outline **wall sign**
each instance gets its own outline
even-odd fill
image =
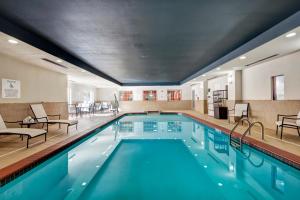
[[[19,80],[3,79],[2,80],[2,98],[20,98],[21,94],[20,93],[20,82]]]

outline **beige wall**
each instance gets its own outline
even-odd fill
[[[67,76],[63,74],[55,72],[39,67],[31,65],[7,56],[0,54],[1,69],[0,72],[0,79],[4,78],[9,79],[20,80],[21,84],[21,98],[15,99],[8,99],[0,97],[0,103],[18,103],[41,102],[67,102]],[[0,86],[2,92],[2,80],[1,83],[1,88]]]
[[[3,98],[1,93],[0,100],[0,113],[6,121],[11,121],[22,120],[27,116],[32,114],[28,103],[44,102],[43,104],[45,109],[48,114],[61,114],[63,119],[68,117],[67,112],[67,76],[63,74],[48,70],[41,67],[31,65],[7,56],[0,54],[0,60],[1,64],[0,71],[0,79],[4,78],[9,79],[20,80],[21,84],[21,98],[17,98],[11,99]],[[2,92],[2,80],[0,86]]]
[[[208,110],[207,104],[207,100],[196,100],[195,102],[195,106],[194,110],[202,114],[206,114],[208,112],[207,108]]]
[[[242,75],[242,85],[243,101],[250,103],[250,116],[253,120],[262,121],[265,127],[274,129],[276,128],[275,123],[278,114],[297,114],[300,110],[300,63],[300,52],[297,52],[266,62],[259,64],[247,69],[243,70]],[[275,101],[271,100],[271,77],[278,75],[285,75],[285,95],[284,93],[285,100],[279,101]],[[287,129],[285,132],[292,132],[296,133],[296,131]]]
[[[245,100],[242,102],[248,102],[250,105],[250,117],[251,117],[253,121],[259,121],[263,122],[264,126],[267,128],[276,129],[275,122],[277,118],[277,114],[297,114],[300,110],[300,100],[291,100],[281,101],[261,100]],[[297,131],[295,130],[289,130],[289,132],[294,132],[297,136]],[[287,128],[285,132],[288,130]]]
[[[133,91],[133,100],[136,101],[143,101],[143,91],[146,90],[156,90],[157,92],[157,100],[160,101],[167,101],[167,90],[181,90],[182,100],[191,100],[191,87],[187,85],[183,85],[181,86],[136,86],[120,87],[119,90],[120,91],[128,90]]]
[[[121,111],[130,111],[135,112],[133,111],[139,112],[143,111],[156,110],[187,110],[191,109],[191,100],[184,100],[180,101],[121,101],[120,103],[120,107]]]
[[[110,101],[114,100],[114,94],[117,94],[117,98],[119,95],[119,91],[133,91],[133,101],[120,101],[120,107],[121,111],[130,112],[137,112],[153,110],[186,110],[191,109],[191,86],[135,86],[137,87],[131,86],[132,87],[109,88],[97,88],[97,99],[101,101]],[[167,89],[173,90],[171,89],[180,89],[182,93],[182,101],[167,101]],[[157,101],[143,101],[143,90],[157,90]]]
[[[0,113],[6,122],[7,121],[18,121],[22,120],[27,116],[34,116],[30,108],[30,104],[28,103],[0,103]],[[65,102],[46,102],[48,103],[43,103],[44,108],[47,114],[51,115],[52,114],[60,114],[62,119],[67,119],[68,117],[67,103]],[[8,125],[17,126],[17,124],[6,124]]]

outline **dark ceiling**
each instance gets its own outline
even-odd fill
[[[0,11],[2,18],[20,29],[15,28],[15,35],[22,38],[25,34],[16,33],[26,29],[29,43],[40,45],[47,51],[47,45],[52,49],[48,51],[65,60],[65,55],[69,55],[70,61],[97,74],[120,84],[135,84],[139,85],[152,84],[178,84],[183,80],[265,31],[296,12],[300,9],[300,0],[295,0],[175,0],[0,0]],[[12,34],[5,25],[1,25],[1,31]],[[43,47],[42,42],[47,43]]]

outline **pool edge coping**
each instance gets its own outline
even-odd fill
[[[2,187],[13,180],[40,164],[69,147],[95,132],[96,130],[105,126],[112,122],[121,118],[129,114],[144,114],[147,112],[124,112],[117,116],[92,129],[82,133],[77,134],[44,149],[31,155],[16,162],[1,169],[0,170],[0,187]],[[244,140],[246,144],[254,148],[299,170],[300,170],[300,156],[283,150],[255,139],[246,136]],[[208,121],[189,113],[183,112],[164,111],[160,113],[167,114],[181,114],[185,116],[189,117],[199,122],[222,131],[223,132],[228,135],[230,134],[230,130],[224,127]],[[241,135],[240,133],[234,132],[232,137],[237,137]]]

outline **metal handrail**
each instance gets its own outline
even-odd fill
[[[247,129],[243,134],[241,138],[240,139],[240,144],[242,148],[242,146],[244,137],[245,137],[248,132],[249,132],[249,135],[251,135],[251,129],[255,124],[259,124],[261,128],[262,140],[264,140],[264,124],[263,126],[262,122],[257,121],[250,124],[250,125]]]
[[[246,118],[241,118],[236,124],[232,130],[231,129],[230,136],[230,143],[231,141],[232,135],[234,131],[238,126],[240,123],[241,122],[242,122],[246,121],[248,124],[248,129],[246,130],[248,130],[251,124],[249,120]]]
[[[241,121],[242,122],[247,121],[248,125],[248,128],[246,130],[239,139],[239,144],[240,142],[239,146],[242,151],[242,148],[243,140],[247,133],[249,132],[249,135],[251,135],[251,131],[252,127],[256,124],[259,124],[261,128],[262,140],[264,140],[264,124],[263,126],[262,122],[257,121],[252,123],[246,118],[241,118],[236,124],[232,130],[231,129],[230,136],[230,146],[231,144],[232,138],[232,134],[233,134],[235,129],[237,128]]]

